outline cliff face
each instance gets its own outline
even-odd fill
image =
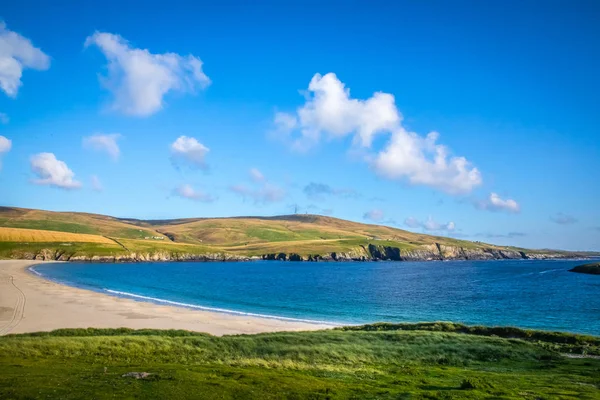
[[[309,261],[377,261],[383,260],[398,261],[466,260],[523,259],[546,259],[567,258],[568,254],[558,253],[528,253],[511,250],[492,248],[469,248],[441,245],[437,243],[408,249],[401,249],[397,247],[371,244],[364,246],[360,246],[350,251],[302,255],[294,253],[272,253],[251,257],[228,253],[210,253],[200,254],[180,253],[159,251],[151,253],[133,252],[122,255],[86,255],[70,254],[61,250],[44,249],[36,253],[29,253],[21,254],[19,258],[50,261],[128,262],[167,261],[245,261],[254,260]]]

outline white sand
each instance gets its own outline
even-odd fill
[[[27,270],[30,266],[43,263],[35,261],[10,260],[0,262],[0,334],[46,331],[62,328],[113,328],[124,327],[138,329],[144,328],[163,329],[182,329],[208,333],[217,335],[285,331],[313,330],[331,328],[331,325],[317,324],[203,311],[120,298],[91,291],[66,286],[43,279]]]

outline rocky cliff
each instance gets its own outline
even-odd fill
[[[464,260],[524,259],[546,259],[567,258],[571,256],[567,253],[541,252],[535,253],[488,247],[467,248],[463,247],[435,244],[420,246],[407,249],[402,249],[397,247],[374,244],[358,247],[350,251],[319,254],[271,253],[253,257],[229,253],[212,253],[196,254],[160,251],[154,252],[134,252],[118,255],[88,255],[74,254],[61,250],[44,249],[34,253],[27,253],[19,254],[18,258],[38,260],[106,262],[184,261],[245,261],[261,259],[266,260],[295,261],[375,261],[383,260],[400,261]]]

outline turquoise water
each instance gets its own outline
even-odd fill
[[[489,325],[507,325],[530,328],[600,334],[600,276],[571,273],[567,271],[582,261],[556,261],[504,260],[499,261],[397,262],[375,262],[305,263],[266,261],[231,263],[195,263],[177,262],[121,264],[61,263],[34,266],[34,271],[52,280],[104,293],[147,301],[236,313],[350,324],[384,321],[392,322],[447,321]]]

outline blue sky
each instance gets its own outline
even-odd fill
[[[456,2],[218,2],[170,2],[152,7],[140,2],[111,2],[76,4],[22,1],[0,6],[0,56],[0,204],[44,209],[85,211],[124,217],[149,218],[288,214],[295,210],[366,222],[381,223],[419,232],[528,247],[600,250],[599,172],[600,168],[600,77],[600,4],[594,1]]]

